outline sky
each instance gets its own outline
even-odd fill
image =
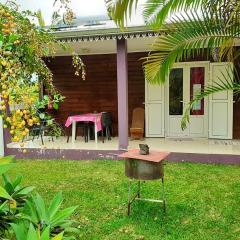
[[[104,0],[71,0],[71,4],[72,8],[77,15],[77,16],[81,16],[83,17],[87,16],[102,15],[107,15],[107,12]],[[51,22],[51,17],[53,12],[56,7],[54,8],[53,6],[54,0],[16,0],[16,1],[21,7],[21,9],[26,10],[26,9],[34,11],[41,9],[46,25],[49,25]],[[141,5],[146,0],[141,0],[140,3],[140,7],[137,12],[133,16],[131,20],[131,24],[136,24],[136,25],[144,23],[141,14],[141,9],[142,9]],[[0,0],[3,4],[7,0]],[[58,6],[57,9],[59,9]]]

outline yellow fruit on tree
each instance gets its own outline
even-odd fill
[[[7,117],[6,120],[7,122],[11,122],[11,118],[9,117]]]
[[[1,62],[2,66],[6,66],[7,64],[8,63],[4,60]]]
[[[18,142],[19,140],[20,139],[16,136],[14,136],[13,140],[14,142]]]

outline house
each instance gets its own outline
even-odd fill
[[[207,84],[221,79],[222,72],[231,67],[229,63],[214,63],[210,60],[202,57],[175,64],[165,84],[159,85],[151,85],[145,81],[142,65],[142,58],[147,57],[148,53],[155,38],[159,33],[154,32],[145,26],[132,26],[121,32],[110,20],[81,21],[82,25],[68,26],[62,26],[53,33],[59,42],[69,44],[71,50],[65,51],[59,48],[54,58],[45,59],[54,76],[54,84],[66,98],[60,109],[56,114],[57,118],[65,121],[71,112],[82,112],[107,111],[113,113],[114,130],[118,143],[115,148],[105,146],[104,150],[97,147],[92,149],[86,148],[76,149],[72,147],[65,149],[36,148],[33,146],[29,148],[28,154],[23,155],[20,148],[5,144],[5,153],[10,154],[16,154],[22,156],[33,156],[41,158],[71,158],[75,159],[104,158],[116,158],[117,154],[129,147],[129,128],[131,121],[133,109],[137,107],[145,107],[145,137],[153,139],[155,146],[164,138],[181,142],[183,140],[189,141],[193,139],[220,139],[229,140],[240,137],[240,130],[239,126],[240,115],[237,107],[238,103],[233,103],[233,95],[231,91],[218,93],[195,104],[190,114],[190,123],[186,130],[182,131],[180,124],[184,110],[185,105],[191,100],[193,96]],[[71,65],[71,54],[72,48],[77,54],[81,56],[86,66],[87,76],[85,81],[74,75],[74,71]],[[191,152],[180,152],[176,149],[176,155],[172,154],[173,159],[204,158],[200,153],[207,154],[206,159],[217,157],[218,149],[209,157],[209,152],[198,152],[198,156]],[[239,159],[238,151],[230,152],[233,159]],[[217,147],[221,148],[227,142],[223,142]],[[190,146],[187,141],[186,147]],[[5,143],[7,138],[5,133]]]

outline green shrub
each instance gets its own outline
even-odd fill
[[[63,209],[60,209],[61,205],[63,201],[61,193],[59,191],[47,207],[45,203],[41,196],[38,194],[29,198],[26,203],[23,212],[24,218],[28,220],[31,223],[37,228],[43,231],[47,228],[49,228],[52,236],[60,233],[64,231],[64,235],[73,239],[75,239],[74,236],[75,233],[78,233],[78,229],[73,226],[75,222],[71,220],[70,217],[77,207],[71,207]]]
[[[33,225],[31,224],[27,227],[23,224],[12,224],[12,227],[14,232],[14,236],[15,236],[17,240],[62,240],[63,238],[63,232],[51,238],[50,235],[50,227],[47,227],[42,233],[39,229],[35,229]]]
[[[59,240],[63,239],[67,240],[76,239],[75,235],[79,232],[77,227],[74,226],[75,222],[70,219],[70,217],[76,209],[76,206],[63,209],[60,208],[63,201],[62,194],[61,192],[57,193],[48,206],[45,203],[42,197],[37,193],[32,196],[33,187],[30,186],[26,187],[21,186],[22,177],[17,177],[12,181],[9,176],[4,173],[14,166],[14,157],[10,156],[5,158],[0,158],[0,174],[2,174],[3,180],[3,186],[0,186],[0,239],[23,240]]]

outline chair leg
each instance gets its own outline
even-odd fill
[[[109,140],[111,140],[112,135],[110,127],[108,127],[109,131]]]
[[[77,138],[78,128],[76,126],[75,139],[76,141]]]
[[[108,131],[108,127],[106,127],[106,139],[108,139],[109,135]]]
[[[89,138],[90,135],[89,136],[90,129],[89,125],[88,127],[87,125],[86,131],[86,135],[87,143],[90,139],[90,136]]]
[[[41,139],[42,145],[44,145],[42,132],[40,135]]]
[[[67,139],[67,143],[69,143],[70,135],[71,134],[68,134]]]
[[[111,140],[110,129],[108,125],[106,128],[106,135],[108,140]]]
[[[104,143],[104,132],[102,128],[101,132],[102,138],[102,143]]]
[[[114,137],[114,135],[113,126],[111,124],[111,136]]]
[[[85,143],[88,142],[88,128],[86,125],[83,129],[83,132]]]
[[[87,142],[86,133],[86,127],[84,127],[83,129],[83,133],[85,144]]]
[[[32,141],[34,141],[36,136],[36,131],[34,130],[33,129],[32,134],[33,136]]]
[[[32,141],[34,141],[35,137],[34,133],[33,136]]]

